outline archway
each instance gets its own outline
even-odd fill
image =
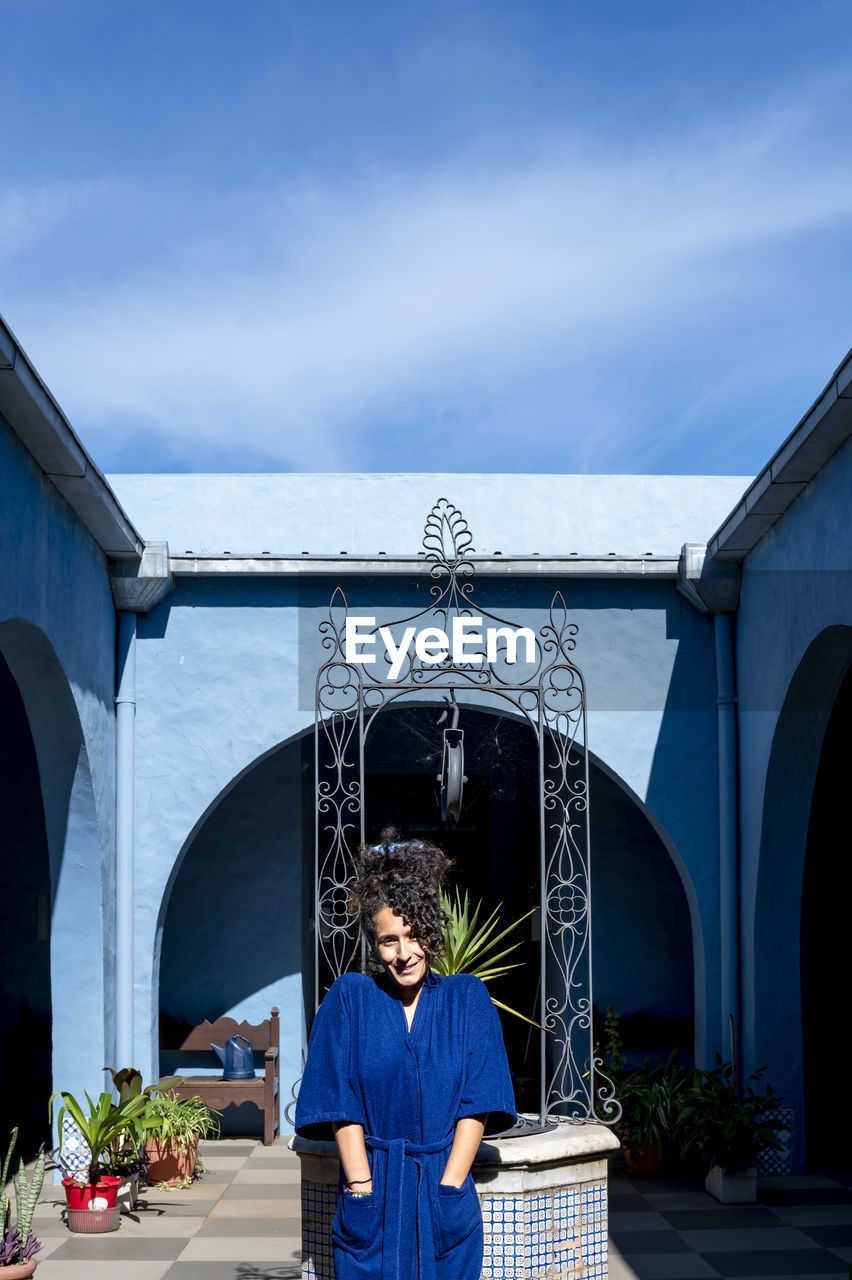
[[[754,924],[754,1060],[746,1066],[770,1065],[771,1081],[793,1111],[794,1161],[799,1168],[805,1160],[803,1006],[803,978],[810,998],[828,977],[818,972],[826,957],[816,949],[819,913],[827,910],[824,822],[831,817],[837,766],[837,735],[826,736],[833,711],[838,709],[838,735],[850,704],[842,690],[852,662],[852,627],[832,626],[813,639],[791,679],[774,732],[766,776]],[[820,799],[815,793],[824,745],[828,747]],[[817,1006],[807,1013],[809,1027],[818,1026],[822,1017]],[[807,895],[808,920],[803,929],[803,888]],[[803,943],[807,951],[807,974],[803,970]],[[835,885],[827,897],[842,898]],[[832,938],[824,938],[823,946],[833,946]],[[806,855],[810,863],[806,887]]]
[[[844,1014],[852,1002],[852,978],[848,942],[850,894],[852,890],[852,861],[849,856],[848,809],[849,733],[852,728],[852,666],[847,671],[833,705],[821,748],[810,810],[801,906],[801,970],[804,1126],[807,1167],[812,1170],[846,1164],[852,1132],[852,1118],[844,1108],[828,1127],[825,1122],[825,1073]]]
[[[15,953],[8,972],[10,982],[28,990],[19,1008],[11,997],[9,1019],[24,1015],[36,1040],[31,1061],[28,1045],[12,1025],[13,1049],[4,1053],[8,1070],[31,1073],[24,1122],[40,1139],[48,1136],[45,1105],[53,1084],[78,1094],[98,1080],[113,1047],[113,1000],[108,988],[108,958],[114,921],[104,913],[104,858],[87,748],[75,698],[56,652],[42,631],[24,619],[11,619],[0,624],[0,650],[4,707],[2,742],[7,753],[5,814],[28,853],[7,843],[3,867],[13,869],[22,916],[16,919],[11,908],[2,933],[13,922],[36,969],[30,980],[23,959]],[[21,1113],[14,1091],[9,1099],[16,1123]],[[52,1046],[43,1031],[46,1017],[52,1023]],[[15,946],[16,929],[10,929],[9,945]]]
[[[257,1023],[268,1017],[273,1004],[280,1009],[282,1106],[288,1103],[290,1086],[301,1074],[304,1019],[302,989],[304,937],[302,892],[305,845],[302,816],[303,788],[311,787],[302,739],[292,739],[248,767],[208,811],[184,849],[162,905],[159,974],[160,1018],[195,1024],[225,1016]],[[223,1116],[223,1132],[260,1131],[261,1117],[256,1107],[245,1104],[239,1114]],[[159,1070],[167,1073],[182,1068],[178,1055],[162,1053]],[[212,1053],[202,1071],[221,1072],[221,1065]],[[312,828],[308,822],[307,849],[312,849]],[[196,1058],[190,1068],[197,1074],[200,1066]]]
[[[50,870],[41,787],[35,747],[21,694],[5,660],[0,653],[0,828],[3,832],[3,926],[0,930],[0,1135],[6,1136],[13,1125],[19,1125],[19,1147],[28,1155],[47,1136],[47,1103],[51,1090],[50,892]]]

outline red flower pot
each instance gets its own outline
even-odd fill
[[[94,1211],[115,1208],[116,1196],[122,1180],[119,1176],[102,1175],[96,1184],[88,1182],[83,1183],[71,1178],[62,1179],[62,1184],[66,1192],[67,1203],[69,1210],[90,1210]],[[97,1201],[92,1207],[92,1200]]]

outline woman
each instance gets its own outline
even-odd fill
[[[442,944],[439,887],[451,862],[430,842],[401,841],[391,829],[383,833],[381,845],[360,849],[350,900],[383,971],[378,979],[350,972],[337,979],[323,1001],[315,1019],[296,1112],[296,1130],[307,1137],[323,1136],[323,1128],[332,1125],[341,1161],[341,1181],[332,1235],[336,1280],[479,1280],[483,1249],[481,1213],[470,1170],[483,1133],[486,1114],[492,1112],[492,1127],[503,1129],[515,1121],[513,1094],[498,1016],[483,983],[467,974],[440,978],[428,966]]]

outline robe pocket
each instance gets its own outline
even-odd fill
[[[374,1189],[370,1195],[364,1196],[340,1195],[331,1230],[332,1239],[340,1246],[351,1249],[363,1249],[375,1239],[377,1232],[378,1212],[380,1200]]]
[[[482,1223],[480,1206],[473,1179],[469,1176],[460,1188],[438,1183],[434,1189],[433,1203],[435,1257],[440,1257],[464,1242]]]

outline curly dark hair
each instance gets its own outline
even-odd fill
[[[453,861],[430,841],[403,840],[394,827],[383,829],[378,846],[361,845],[355,860],[355,875],[350,887],[349,911],[357,916],[371,944],[375,946],[374,918],[387,905],[410,926],[412,932],[431,954],[440,954],[443,949],[442,928],[444,917],[440,904],[439,889]]]

